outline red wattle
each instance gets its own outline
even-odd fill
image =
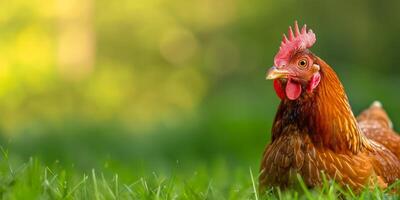
[[[286,96],[281,84],[279,81],[280,80],[275,79],[273,82],[274,88],[278,97],[282,100],[284,100]]]
[[[301,95],[302,89],[300,84],[295,82],[294,83],[290,77],[287,82],[286,89],[286,93],[287,97],[291,100],[295,100]]]
[[[307,87],[307,92],[311,93],[318,85],[321,79],[321,76],[319,72],[317,72],[317,73],[313,75],[309,84]]]

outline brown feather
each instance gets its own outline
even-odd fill
[[[383,145],[393,153],[400,159],[400,136],[393,130],[392,123],[390,119],[385,111],[382,107],[380,103],[374,103],[371,107],[362,112],[357,118],[360,127],[363,132],[368,138],[377,142]]]

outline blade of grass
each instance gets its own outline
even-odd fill
[[[100,196],[99,194],[97,181],[96,176],[95,170],[93,168],[92,171],[92,176],[94,187],[94,192],[95,198],[96,200],[100,200]]]
[[[256,185],[253,175],[251,167],[250,166],[249,170],[251,178],[253,189],[254,195],[256,200],[257,200],[259,199],[258,194],[256,187]]]
[[[109,185],[105,178],[103,173],[101,173],[102,181],[104,186],[107,190],[111,196],[113,198],[111,199],[116,199],[115,195],[112,190],[109,186]]]
[[[314,199],[309,190],[305,184],[301,176],[299,175],[301,174],[297,174],[297,178],[300,185],[305,194],[307,199],[312,200]]]
[[[70,197],[80,186],[86,183],[86,181],[88,178],[85,174],[83,178],[79,183],[78,183],[69,191],[65,197],[66,198]]]
[[[116,199],[119,199],[119,187],[118,182],[119,184],[118,179],[118,174],[115,174],[115,191]]]

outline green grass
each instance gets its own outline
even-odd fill
[[[9,157],[9,153],[2,148],[2,157],[0,163],[0,195],[2,199],[93,199],[97,200],[106,199],[256,199],[332,199],[399,199],[398,195],[393,192],[382,191],[377,188],[363,191],[359,196],[347,188],[343,188],[325,179],[323,187],[315,189],[308,189],[298,175],[299,186],[288,190],[282,191],[277,188],[268,190],[263,194],[258,193],[257,169],[232,169],[223,165],[217,165],[210,168],[200,167],[191,173],[179,171],[179,167],[170,173],[160,174],[156,172],[145,174],[133,170],[128,172],[124,171],[115,171],[105,168],[101,170],[93,169],[87,172],[80,172],[69,167],[64,167],[58,161],[51,166],[46,166],[34,157],[25,162],[12,161]],[[390,190],[398,186],[394,184]]]

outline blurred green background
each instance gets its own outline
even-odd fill
[[[345,87],[356,114],[375,100],[381,100],[398,128],[400,124],[399,86],[400,82],[400,24],[400,1],[393,0],[384,2],[369,0],[344,1],[288,0],[279,1],[213,0],[122,0],[118,1],[98,0],[15,0],[0,2],[0,143],[19,159],[25,160],[32,156],[37,156],[47,163],[57,163],[80,170],[95,168],[116,168],[120,170],[169,171],[176,169],[192,171],[214,165],[223,165],[229,168],[257,169],[262,152],[270,137],[269,132],[279,102],[272,88],[272,83],[265,80],[265,71],[272,65],[274,56],[279,46],[282,33],[297,19],[300,24],[306,23],[317,35],[317,42],[311,50],[336,69]]]

